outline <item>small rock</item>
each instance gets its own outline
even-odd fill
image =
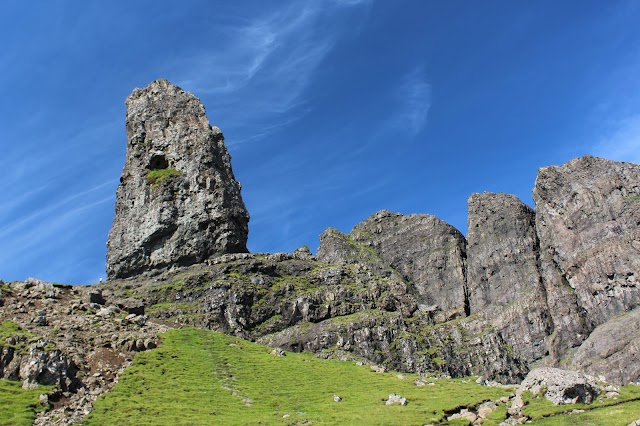
[[[141,315],[145,315],[145,307],[144,303],[140,300],[134,299],[129,299],[118,303],[118,307],[123,310],[130,314]]]
[[[371,364],[370,369],[377,373],[384,373],[386,370],[387,369],[383,366],[372,365]]]
[[[487,418],[496,407],[496,404],[492,402],[488,402],[482,404],[478,407],[477,416],[482,419],[483,419]]]
[[[516,395],[516,396],[513,400],[511,407],[507,410],[509,415],[513,417],[519,414],[524,406],[525,405],[523,400],[521,396],[520,395]]]
[[[48,323],[46,315],[46,310],[42,309],[44,310],[37,310],[36,313],[36,317],[34,318],[34,322],[35,324],[40,326],[44,326],[48,325]]]
[[[143,340],[140,339],[136,341],[136,351],[141,352],[146,350],[146,347],[143,341]]]
[[[475,422],[478,418],[478,416],[473,412],[465,408],[466,409],[462,409],[459,413],[456,413],[448,417],[447,416],[447,420],[464,419],[470,422],[471,423]]]
[[[338,395],[334,395],[333,398],[334,401],[337,402],[341,402],[342,400],[343,399],[339,396]]]
[[[271,355],[275,356],[282,357],[286,356],[286,354],[283,350],[279,348],[276,348],[271,351]]]
[[[408,402],[406,398],[401,396],[397,394],[391,393],[385,403],[385,405],[397,405],[406,406]]]
[[[108,308],[100,308],[96,314],[94,315],[104,318],[108,318],[112,316],[113,314],[113,313],[112,309]]]
[[[41,405],[48,406],[49,402],[49,398],[47,394],[43,394],[39,395],[39,402]]]
[[[415,385],[418,386],[425,386],[426,384],[426,382],[421,378],[417,378],[414,382]]]
[[[104,305],[106,301],[105,300],[102,293],[102,290],[100,290],[96,289],[89,292],[89,304],[94,303],[100,305]]]

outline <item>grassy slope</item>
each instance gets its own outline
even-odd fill
[[[408,374],[399,379],[396,373],[375,373],[367,366],[357,366],[352,363],[318,359],[309,354],[288,354],[285,358],[269,355],[271,349],[222,334],[194,329],[184,329],[167,332],[160,348],[137,355],[133,366],[124,373],[111,393],[99,399],[92,414],[86,420],[86,425],[223,424],[303,424],[307,419],[315,425],[382,424],[418,425],[442,419],[445,410],[500,397],[509,392],[502,389],[478,386],[473,381],[434,379],[434,385],[418,387],[413,384],[416,375]],[[411,402],[406,406],[387,406],[381,401],[391,393],[399,393]],[[334,403],[333,394],[343,397],[343,402]]]
[[[39,403],[39,395],[48,393],[53,387],[41,386],[33,390],[28,390],[22,389],[22,383],[0,379],[0,426],[12,426],[31,425],[35,418],[36,413],[46,408]]]
[[[433,385],[418,387],[413,384],[416,375],[406,373],[402,379],[395,373],[375,374],[366,366],[357,366],[352,363],[318,359],[309,354],[288,354],[285,358],[269,355],[271,349],[233,337],[208,331],[188,328],[164,333],[161,348],[137,355],[133,366],[126,370],[113,391],[99,399],[93,412],[84,423],[90,425],[174,425],[235,424],[239,425],[302,424],[309,421],[317,425],[343,424],[400,424],[407,425],[444,422],[445,412],[460,406],[475,405],[484,400],[495,400],[506,394],[506,390],[479,386],[469,380],[432,379]],[[621,388],[621,395],[616,399],[604,399],[589,405],[555,406],[543,398],[527,395],[525,412],[537,425],[625,425],[640,417],[640,386],[629,385]],[[52,388],[43,386],[35,390],[23,390],[20,382],[0,381],[0,425],[30,425],[37,411],[45,408],[38,404],[38,395],[49,392]],[[400,393],[411,402],[405,407],[387,406],[381,401],[391,393]],[[506,407],[501,404],[484,424],[498,425],[506,417]],[[25,333],[12,323],[3,323],[0,330],[12,335]],[[333,401],[334,394],[340,395],[344,400],[339,403]],[[577,414],[566,413],[574,409],[588,410]]]
[[[628,385],[621,388],[619,397],[607,399],[600,398],[591,404],[555,405],[545,399],[541,395],[534,396],[530,394],[526,394],[524,399],[527,404],[524,410],[525,414],[532,419],[534,424],[554,426],[576,425],[585,426],[614,425],[626,425],[640,418],[640,386]],[[573,410],[584,411],[572,413]]]

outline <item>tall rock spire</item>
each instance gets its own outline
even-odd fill
[[[124,278],[150,271],[195,264],[226,253],[246,252],[249,216],[240,193],[240,184],[235,180],[223,136],[219,128],[210,126],[204,107],[198,98],[165,80],[156,80],[144,89],[135,89],[127,99],[126,127],[128,136],[126,159],[116,196],[115,217],[107,242],[107,274],[109,278]]]

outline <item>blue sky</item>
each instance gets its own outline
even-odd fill
[[[135,87],[143,87],[157,78],[166,78],[202,99],[211,122],[222,129],[251,219],[249,242],[250,251],[291,251],[305,243],[315,251],[321,231],[330,226],[347,232],[365,217],[381,209],[404,213],[432,213],[466,233],[467,199],[472,192],[491,191],[513,193],[529,204],[537,169],[588,153],[625,161],[640,162],[640,3],[635,1],[496,1],[360,0],[260,1],[33,1],[6,0],[0,6],[0,140],[3,171],[0,183],[0,280],[23,280],[30,276],[57,282],[91,283],[104,276],[107,233],[113,220],[115,193],[125,154],[124,100]]]

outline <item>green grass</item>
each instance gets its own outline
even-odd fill
[[[583,413],[569,414],[544,418],[533,422],[533,424],[547,426],[600,426],[604,425],[611,426],[625,426],[636,420],[640,419],[640,400],[623,404],[592,409]]]
[[[39,340],[39,337],[28,331],[21,329],[19,325],[12,321],[5,321],[0,323],[0,346],[12,348],[19,354],[23,354],[28,353],[29,345]],[[10,344],[6,341],[13,336],[17,343]]]
[[[125,371],[112,391],[98,399],[93,412],[85,420],[85,425],[206,425],[210,424],[251,425],[303,424],[307,420],[316,425],[385,425],[392,424],[415,425],[444,420],[444,411],[460,406],[473,405],[485,400],[494,400],[510,392],[503,389],[479,386],[471,380],[451,379],[433,379],[434,385],[418,387],[413,384],[416,374],[404,374],[404,378],[398,378],[395,373],[375,373],[367,366],[358,366],[353,363],[319,359],[310,354],[288,353],[286,357],[271,356],[269,348],[223,334],[190,328],[166,332],[158,349],[137,354],[132,366]],[[391,393],[398,393],[410,400],[407,406],[386,406],[382,401]],[[343,397],[343,402],[334,403],[333,394]]]
[[[147,181],[152,187],[156,187],[161,182],[169,177],[173,176],[177,176],[181,174],[181,172],[175,169],[171,168],[167,168],[165,169],[158,169],[148,170],[146,177]]]
[[[39,395],[48,393],[54,387],[48,386],[39,386],[37,389],[29,390],[22,389],[22,383],[0,379],[0,426],[12,426],[31,425],[35,418],[37,412],[45,410],[47,408],[39,403]]]
[[[533,420],[534,424],[549,425],[625,425],[640,418],[640,386],[628,385],[620,388],[620,396],[613,398],[600,397],[591,404],[567,404],[555,405],[540,395],[524,394],[523,399],[527,404],[524,409],[524,414]],[[574,410],[585,410],[584,413],[570,414]]]

